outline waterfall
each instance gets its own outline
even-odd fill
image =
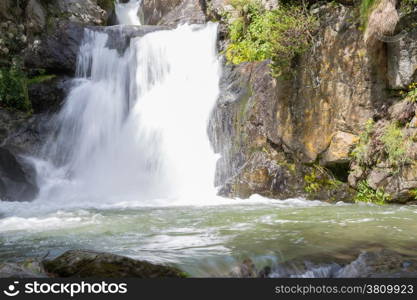
[[[142,0],[130,0],[126,3],[121,3],[120,0],[116,0],[115,7],[115,11],[117,19],[119,24],[130,25],[141,25],[141,22],[139,16],[138,16]]]
[[[45,146],[43,153],[44,160],[38,163],[38,173],[41,189],[39,200],[59,202],[63,205],[86,202],[90,205],[123,201],[139,201],[143,203],[185,201],[191,202],[215,196],[214,179],[216,159],[207,135],[207,126],[210,113],[219,93],[220,66],[216,52],[217,24],[210,23],[205,25],[184,25],[172,30],[156,31],[131,40],[130,45],[123,54],[107,47],[109,37],[107,33],[86,29],[77,64],[77,78],[73,87],[55,121],[56,132]]]

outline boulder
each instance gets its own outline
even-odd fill
[[[46,80],[32,83],[28,85],[28,93],[30,100],[32,104],[33,111],[35,114],[49,112],[55,112],[60,106],[63,102],[66,96],[69,92],[71,86],[72,78],[65,76],[59,76]]]
[[[48,260],[43,262],[44,269],[52,276],[57,277],[66,277],[87,278],[91,277],[106,278],[125,278],[129,277],[140,278],[163,278],[167,277],[178,278],[185,277],[185,274],[173,267],[158,265],[143,261],[136,260],[126,257],[113,254],[82,250],[71,250],[52,260]]]
[[[322,163],[325,165],[329,165],[349,163],[350,159],[349,155],[356,144],[359,140],[358,136],[346,132],[338,131],[333,137],[330,144],[329,148],[325,152],[322,157]]]
[[[0,199],[4,201],[31,201],[36,197],[39,191],[38,187],[36,185],[34,178],[35,171],[29,164],[24,162],[15,155],[7,148],[1,147],[0,150]]]

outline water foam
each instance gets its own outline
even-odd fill
[[[121,0],[116,0],[115,7],[115,11],[118,23],[120,24],[129,25],[142,25],[142,21],[141,23],[139,16],[140,9],[142,2],[142,0],[130,0],[126,3],[123,3],[119,1]]]

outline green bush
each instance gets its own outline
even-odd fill
[[[362,181],[358,183],[357,192],[354,199],[356,203],[363,202],[368,203],[372,203],[381,205],[386,204],[389,200],[390,202],[391,196],[387,193],[385,193],[383,189],[379,189],[375,190],[370,187],[367,181]]]
[[[387,126],[384,133],[381,137],[381,140],[384,144],[384,149],[388,156],[389,163],[396,167],[400,167],[405,164],[408,160],[406,153],[406,146],[407,140],[405,139],[401,129],[395,121]]]
[[[370,119],[366,122],[365,126],[365,130],[359,135],[359,142],[358,144],[352,152],[351,154],[355,160],[355,161],[359,163],[359,165],[365,165],[367,162],[367,156],[369,144],[370,141],[374,130],[374,124],[375,126],[374,120]]]
[[[289,71],[292,59],[296,56],[306,51],[310,45],[311,37],[311,31],[315,29],[317,25],[316,19],[305,12],[301,7],[293,6],[280,6],[280,8],[269,11],[264,9],[260,2],[256,0],[235,0],[231,3],[239,12],[240,16],[231,22],[229,26],[229,33],[230,43],[225,52],[226,57],[228,61],[234,64],[238,64],[246,62],[260,61],[270,59],[273,76],[279,76]]]
[[[407,101],[412,102],[417,102],[417,82],[414,82],[408,86],[408,92],[406,93],[405,94]]]
[[[27,80],[25,72],[21,68],[19,64],[13,64],[13,66],[9,68],[0,68],[0,106],[4,107],[23,111],[28,112],[31,110],[31,103],[29,100],[27,86]]]
[[[310,173],[309,173],[304,176],[305,185],[304,190],[309,194],[314,194],[324,189],[332,190],[337,188],[341,183],[341,182],[333,178],[326,169],[320,166],[314,165],[312,169]]]
[[[353,200],[357,203],[363,202],[366,203],[371,203],[381,205],[385,204],[391,200],[391,196],[387,193],[385,193],[383,189],[379,189],[375,190],[370,187],[367,181],[360,181],[357,187],[357,192]]]

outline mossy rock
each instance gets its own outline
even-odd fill
[[[43,265],[46,271],[53,277],[65,277],[88,278],[94,277],[97,278],[125,278],[129,277],[136,278],[183,278],[187,276],[184,273],[173,267],[153,264],[145,261],[139,261],[126,257],[113,254],[84,250],[71,250],[52,260],[43,261]]]

